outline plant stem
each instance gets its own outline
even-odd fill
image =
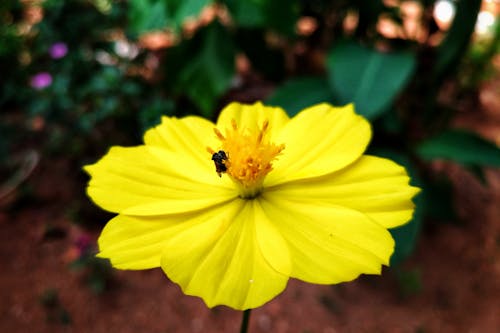
[[[251,312],[251,309],[248,309],[243,311],[242,323],[241,324],[240,333],[247,333],[248,329],[249,320]]]

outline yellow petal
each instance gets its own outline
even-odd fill
[[[217,122],[217,128],[224,134],[225,130],[232,128],[232,120],[236,121],[237,127],[243,130],[247,129],[254,131],[261,129],[265,121],[269,121],[269,129],[271,141],[274,141],[276,136],[284,126],[288,123],[290,119],[284,110],[278,107],[274,107],[266,106],[259,102],[251,105],[242,104],[234,102],[225,107],[221,112]],[[280,144],[280,142],[275,142],[276,144]]]
[[[180,231],[187,229],[202,223],[215,223],[217,218],[225,215],[226,209],[224,205],[213,207],[214,208],[183,214],[171,214],[151,217],[119,215],[107,223],[98,240],[99,252],[98,257],[109,258],[114,267],[122,269],[146,269],[160,266],[161,259],[161,255],[167,242]]]
[[[282,153],[273,164],[274,170],[267,176],[265,184],[269,186],[286,181],[320,176],[340,169],[351,163],[361,156],[370,140],[371,136],[370,124],[362,117],[354,113],[354,109],[352,104],[341,107],[333,107],[328,104],[319,104],[302,111],[287,123],[276,138],[276,143],[285,143],[285,148]]]
[[[394,241],[388,231],[380,225],[361,213],[351,209],[316,203],[297,201],[283,197],[280,192],[265,192],[260,199],[263,209],[287,242],[292,262],[292,271],[291,276],[311,283],[332,284],[352,280],[362,273],[369,274],[380,274],[382,263],[387,265],[394,248]]]
[[[271,228],[262,227],[262,221],[257,221],[254,204],[250,201],[237,200],[225,206],[225,209],[211,218],[179,232],[168,242],[164,250],[161,264],[163,269],[169,278],[180,285],[184,293],[201,297],[209,307],[223,304],[239,310],[257,307],[265,303],[284,290],[289,276],[276,271],[262,253],[262,249],[267,250],[273,248],[264,238],[269,237],[270,240],[279,238]],[[286,269],[286,264],[278,266]],[[287,248],[281,249],[287,253]]]
[[[165,242],[173,235],[172,223],[167,219],[152,218],[148,219],[141,217],[118,215],[106,224],[98,240],[98,244],[99,250],[98,257],[110,259],[113,266],[120,269],[133,269],[138,270],[159,267],[161,255]]]
[[[179,152],[180,154],[191,155],[199,162],[203,165],[207,165],[213,172],[213,165],[210,154],[207,151],[207,147],[212,147],[218,143],[213,131],[215,124],[203,118],[194,116],[189,116],[183,118],[163,117],[161,124],[147,131],[144,136],[144,141],[146,145],[157,146],[170,150]]]
[[[104,209],[112,212],[143,215],[154,215],[197,210],[224,202],[238,196],[229,180],[221,180],[214,171],[211,161],[206,161],[212,168],[205,168],[190,155],[186,155],[153,146],[139,146],[127,148],[114,147],[100,160],[95,164],[86,166],[85,170],[92,176],[86,191],[92,200]]]
[[[287,243],[273,222],[262,208],[259,200],[252,200],[247,204],[253,206],[254,219],[256,231],[255,235],[261,252],[266,260],[274,269],[283,274],[289,276],[291,273],[292,265]]]
[[[354,163],[339,171],[322,177],[300,181],[286,183],[278,185],[267,191],[276,191],[288,199],[311,203],[326,203],[350,208],[362,212],[386,228],[392,228],[403,224],[411,219],[414,209],[412,198],[419,192],[418,188],[409,185],[409,178],[404,168],[390,160],[371,156],[363,156]]]

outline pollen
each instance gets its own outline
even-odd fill
[[[224,164],[225,172],[240,188],[242,198],[250,198],[254,197],[260,192],[264,178],[269,172],[273,170],[272,163],[283,150],[285,148],[284,144],[275,144],[269,141],[269,123],[267,120],[263,122],[262,127],[252,131],[251,129],[245,128],[238,128],[236,121],[233,119],[231,123],[231,128],[226,128],[224,135],[219,129],[214,128],[215,135],[221,143],[219,151],[223,151],[227,158],[220,162]],[[208,148],[209,153],[215,154],[215,150]]]

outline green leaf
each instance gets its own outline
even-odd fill
[[[263,2],[263,13],[266,26],[279,32],[290,36],[294,34],[295,29],[295,25],[299,17],[299,5],[297,0],[268,0]]]
[[[376,134],[379,128],[382,133],[390,135],[397,135],[401,133],[404,129],[403,124],[398,114],[396,109],[391,108],[377,119],[377,121],[373,123],[374,131]]]
[[[299,4],[297,0],[226,0],[224,1],[232,17],[239,26],[247,28],[268,28],[287,35],[293,35],[296,22],[299,16]]]
[[[303,109],[309,106],[322,102],[331,102],[332,98],[326,81],[324,78],[316,77],[305,77],[292,79],[286,82],[280,87],[267,99],[266,104],[279,106],[286,110],[289,116],[293,116]]]
[[[435,78],[439,78],[455,70],[458,63],[466,51],[468,45],[476,24],[478,14],[481,7],[482,0],[464,0],[456,2],[456,14],[452,24],[445,38],[437,49],[435,64],[433,70]]]
[[[159,30],[163,29],[172,24],[172,19],[168,10],[166,1],[162,0],[131,0],[127,3],[129,4],[128,17],[128,32],[135,36],[136,36],[149,31]]]
[[[214,22],[198,33],[178,55],[176,63],[170,63],[171,66],[182,66],[175,74],[175,68],[171,79],[176,81],[170,83],[178,93],[187,95],[201,110],[204,117],[210,117],[214,112],[215,105],[217,100],[229,87],[232,79],[235,73],[234,63],[235,55],[235,47],[230,35],[220,24]],[[178,56],[185,56],[180,60]]]
[[[248,28],[259,27],[264,26],[264,17],[260,3],[263,1],[253,0],[225,0],[226,6],[227,6],[232,17],[239,26]]]
[[[159,97],[160,96],[156,96],[151,100],[149,100],[146,104],[142,106],[141,111],[137,114],[138,122],[140,126],[142,133],[151,128],[161,123],[161,117],[166,115],[170,116],[173,115],[175,108],[175,104],[172,100]]]
[[[390,265],[396,265],[402,262],[414,252],[420,233],[425,210],[426,210],[424,196],[420,192],[413,200],[415,204],[415,209],[412,220],[402,226],[389,230],[396,243],[395,250],[390,260]],[[411,179],[409,184],[422,188],[422,182],[419,177],[416,169],[411,163],[409,158],[404,154],[391,150],[375,150],[374,153],[378,156],[388,158],[405,167]]]
[[[130,0],[128,13],[130,34],[136,36],[149,31],[160,30],[168,28],[176,30],[180,28],[187,18],[193,17],[197,17],[206,6],[210,4],[213,0],[187,0],[183,1],[177,0]]]
[[[417,154],[424,160],[430,160],[441,159],[453,161],[461,164],[467,167],[480,165],[485,166],[500,167],[500,149],[493,143],[482,138],[474,133],[462,130],[448,130],[433,138],[428,139],[419,144],[416,150]]]
[[[398,93],[402,91],[414,73],[416,64],[415,55],[410,52],[398,52],[384,53],[377,50],[364,47],[352,42],[342,42],[333,47],[328,54],[327,67],[329,83],[334,95],[336,103],[343,104],[354,102],[357,112],[372,120],[389,110]]]
[[[445,177],[440,177],[435,179],[426,179],[426,180],[423,186],[423,199],[425,203],[425,216],[434,220],[442,222],[450,222],[459,220],[457,214],[454,208],[453,195],[453,188],[449,179]]]
[[[211,0],[166,0],[168,7],[173,15],[176,25],[176,27],[180,27],[184,23],[186,19],[196,17],[200,14],[203,9],[213,1]]]

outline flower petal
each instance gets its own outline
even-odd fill
[[[263,209],[287,242],[292,262],[292,271],[291,276],[311,283],[332,284],[352,280],[361,274],[380,274],[382,263],[387,265],[394,248],[394,241],[387,230],[366,216],[352,209],[330,205],[290,200],[278,192],[263,192],[261,203]]]
[[[328,104],[318,104],[302,111],[287,123],[276,138],[276,143],[285,143],[285,148],[282,153],[273,164],[273,171],[267,176],[265,184],[269,186],[286,181],[315,177],[338,170],[353,162],[362,155],[371,138],[371,131],[370,124],[362,117],[356,114],[352,104],[341,107],[333,107]]]
[[[370,156],[362,156],[359,160],[338,172],[312,179],[282,184],[268,190],[277,191],[288,199],[311,203],[331,204],[349,208],[362,212],[386,228],[391,228],[399,226],[410,220],[414,210],[412,199],[420,190],[409,185],[409,177],[403,167],[387,159]]]
[[[207,220],[178,232],[167,244],[164,250],[162,258],[162,268],[170,279],[180,285],[184,293],[201,297],[209,307],[222,304],[241,310],[260,306],[283,291],[288,280],[288,276],[279,272],[273,268],[261,251],[261,247],[268,250],[272,247],[261,239],[267,237],[258,233],[268,233],[270,229],[262,229],[255,214],[254,202],[242,200],[235,200],[218,214]],[[273,230],[267,241],[277,237]]]
[[[269,218],[264,210],[263,210],[259,200],[251,200],[249,204],[253,204],[254,219],[256,231],[256,239],[262,254],[267,261],[274,269],[283,274],[289,276],[291,273],[292,265],[287,243],[279,231],[274,224]]]
[[[179,119],[172,117],[162,117],[161,124],[147,131],[144,136],[144,141],[146,145],[153,146],[157,146],[186,155],[193,155],[197,161],[206,167],[210,167],[213,172],[213,166],[210,155],[207,151],[207,147],[217,146],[218,142],[214,133],[215,124],[203,118],[194,116],[190,116]]]
[[[182,214],[172,214],[160,216],[136,216],[118,215],[106,224],[98,240],[99,252],[98,256],[110,259],[114,267],[122,269],[146,269],[160,266],[161,256],[167,242],[180,231],[190,228],[198,224],[208,222],[225,215],[226,209],[224,204],[208,209]]]
[[[237,103],[231,103],[222,110],[217,122],[217,127],[223,134],[226,128],[230,128],[232,127],[231,123],[234,118],[239,129],[260,130],[266,120],[269,121],[270,141],[274,141],[276,136],[284,126],[288,123],[290,119],[284,110],[278,107],[274,107],[266,106],[259,102],[254,103],[256,104],[248,105]],[[281,142],[273,142],[277,144]]]
[[[136,269],[134,270],[154,268],[160,266],[161,256],[165,243],[175,230],[171,227],[173,223],[163,217],[148,218],[122,215],[118,215],[107,223],[98,240],[99,252],[97,256],[103,258],[108,258],[114,267],[120,269]]]
[[[219,179],[213,169],[205,169],[190,155],[184,155],[154,146],[139,146],[127,148],[114,147],[100,160],[95,164],[86,166],[85,170],[92,176],[87,189],[88,195],[102,208],[112,212],[143,215],[153,215],[183,212],[193,210],[197,210],[224,202],[238,196],[229,180]]]

